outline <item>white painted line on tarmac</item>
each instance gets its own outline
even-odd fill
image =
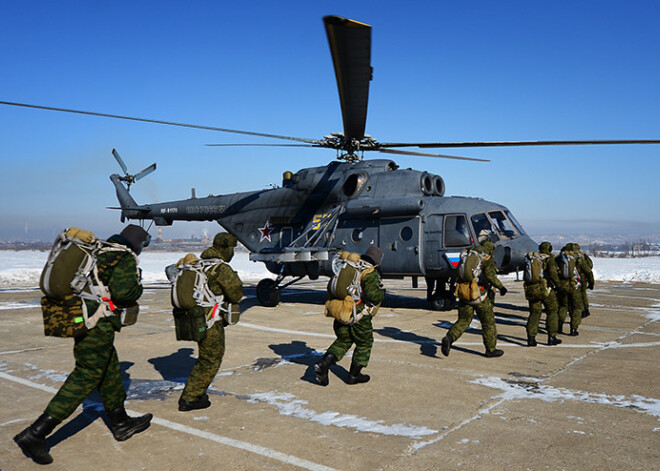
[[[153,417],[152,423],[201,438],[256,454],[304,469],[311,471],[337,471],[336,469],[302,459],[261,446],[211,433],[164,419]],[[57,393],[58,389],[15,376],[0,372],[0,378],[33,388],[54,394]],[[130,415],[142,415],[141,412],[126,409]]]
[[[601,348],[605,346],[612,348],[626,348],[643,347],[660,346],[660,342],[653,342],[622,344],[615,341],[608,343],[600,343],[596,342],[587,344],[571,344],[566,340],[560,345],[552,346],[553,349],[574,348],[586,349]],[[233,327],[240,326],[247,327],[253,329],[265,331],[295,335],[319,337],[335,339],[337,337],[333,334],[323,334],[312,332],[274,328],[270,327],[247,323],[239,323]],[[440,341],[430,340],[381,339],[376,337],[374,341],[380,343],[398,343],[403,344],[407,343],[418,344],[427,344],[440,345]],[[516,347],[529,348],[525,345],[516,343],[511,343],[504,341],[499,341],[497,347]],[[483,346],[483,342],[464,342],[459,340],[453,344],[459,346]],[[541,343],[540,342],[539,347],[550,347]]]

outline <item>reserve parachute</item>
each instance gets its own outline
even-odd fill
[[[335,257],[332,262],[333,275],[328,283],[327,289],[329,297],[325,305],[325,317],[332,317],[345,324],[350,325],[358,321],[367,313],[375,315],[377,307],[367,308],[358,313],[357,306],[362,303],[362,294],[361,281],[364,276],[376,269],[370,264],[362,260],[358,254],[345,251],[341,251]]]

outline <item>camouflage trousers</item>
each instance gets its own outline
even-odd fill
[[[211,328],[206,331],[206,336],[202,341],[198,342],[198,358],[192,370],[182,393],[182,399],[192,402],[197,400],[204,394],[215,377],[220,367],[225,351],[225,331],[222,322],[216,322]]]
[[[115,329],[110,319],[101,319],[94,328],[89,331],[86,336],[75,342],[74,349],[75,367],[47,407],[45,413],[58,420],[62,421],[69,417],[90,393],[96,388],[99,392],[106,411],[110,411],[122,406],[126,398],[126,392],[123,386],[118,358],[114,344]]]
[[[558,304],[557,297],[553,289],[544,300],[529,301],[529,306],[530,314],[526,325],[526,329],[528,337],[535,337],[537,334],[540,320],[543,309],[545,307],[546,315],[546,329],[549,336],[556,336],[558,329]]]
[[[568,314],[570,313],[570,324],[572,329],[578,329],[581,322],[583,309],[582,294],[579,288],[572,288],[572,287],[565,290],[558,290],[557,294],[558,306],[558,318],[560,323],[564,323]]]
[[[467,329],[472,321],[475,310],[481,323],[483,342],[487,351],[495,350],[497,341],[497,333],[494,315],[494,304],[489,296],[482,302],[475,305],[471,305],[464,301],[460,300],[458,310],[458,318],[457,322],[453,324],[448,333],[448,334],[455,342]]]
[[[354,343],[356,346],[352,358],[352,362],[360,366],[365,367],[368,365],[374,340],[373,333],[372,316],[367,314],[361,319],[352,325],[347,325],[335,320],[333,325],[333,329],[337,338],[328,349],[326,353],[332,353],[337,359],[337,361],[341,360]]]
[[[587,291],[587,286],[584,282],[580,287],[581,298],[583,307],[583,310],[588,308],[589,306],[588,296]]]

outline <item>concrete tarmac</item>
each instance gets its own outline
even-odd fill
[[[359,385],[345,384],[350,358],[345,358],[332,368],[328,387],[315,384],[314,364],[334,339],[331,320],[322,316],[325,282],[319,280],[287,289],[278,308],[259,307],[252,286],[247,286],[241,323],[227,328],[227,353],[210,392],[212,407],[201,411],[179,412],[176,403],[196,356],[196,343],[175,341],[168,289],[155,287],[144,290],[138,324],[117,334],[116,344],[129,397],[125,407],[133,414],[154,413],[151,428],[125,442],[116,442],[108,429],[99,396],[95,393],[46,440],[55,462],[45,468],[26,458],[11,438],[39,416],[73,367],[72,339],[44,338],[38,291],[0,291],[0,470],[252,470],[643,470],[658,469],[660,458],[660,285],[600,282],[590,295],[592,315],[584,320],[577,337],[561,335],[562,345],[548,347],[543,318],[536,348],[526,347],[525,325],[528,313],[520,282],[507,281],[508,295],[496,299],[498,346],[506,352],[502,358],[484,358],[479,321],[475,320],[446,358],[440,352],[440,341],[457,317],[456,311],[436,312],[427,309],[424,287],[413,289],[405,282],[386,280],[387,301],[374,321],[376,339],[368,369],[372,381]]]

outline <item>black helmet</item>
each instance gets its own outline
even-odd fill
[[[140,254],[143,248],[148,246],[150,242],[151,238],[148,232],[139,226],[132,224],[130,224],[123,229],[120,234],[123,237],[127,240],[131,249],[138,255]]]

